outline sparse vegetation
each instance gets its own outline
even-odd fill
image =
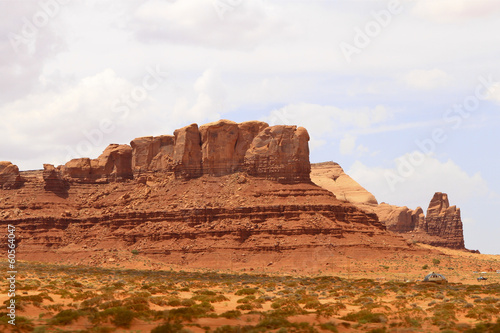
[[[498,332],[500,325],[497,319],[500,314],[499,283],[473,285],[448,283],[443,285],[397,281],[382,282],[369,279],[344,279],[327,276],[314,277],[255,274],[222,274],[215,272],[113,270],[93,267],[65,267],[33,263],[21,265],[30,276],[19,283],[28,292],[16,296],[19,324],[16,331],[53,332],[77,332],[71,327],[88,327],[78,332],[106,333],[123,330],[161,332],[188,332],[198,326],[207,332],[333,332],[354,330],[370,332],[390,332],[400,328],[425,332],[431,326],[433,331],[450,332]],[[215,323],[221,322],[220,327],[201,327],[199,318],[208,318]],[[7,325],[7,317],[3,312],[0,327]],[[22,308],[28,308],[37,315],[27,316]],[[306,323],[295,318],[308,318]],[[465,317],[469,322],[459,321]]]

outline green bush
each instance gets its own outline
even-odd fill
[[[387,321],[387,317],[384,314],[380,313],[372,313],[371,311],[365,310],[360,310],[360,311],[352,313],[350,313],[340,318],[347,321],[358,322],[362,324],[369,323],[383,323]]]
[[[179,323],[165,323],[151,330],[151,333],[186,333],[191,332],[184,329],[183,330],[183,325]]]
[[[219,315],[221,317],[223,317],[229,319],[239,318],[241,316],[241,312],[237,310],[229,310],[231,311],[227,311]]]
[[[237,291],[236,291],[235,295],[239,296],[248,295],[252,295],[258,292],[258,289],[254,288],[244,288]]]
[[[129,328],[132,321],[134,317],[134,313],[130,310],[125,308],[120,307],[122,308],[117,308],[114,312],[114,318],[112,319],[112,323],[116,325],[118,327],[125,328]]]
[[[52,318],[49,320],[49,324],[54,325],[67,325],[69,324],[80,317],[80,315],[79,311],[70,309],[69,309],[61,311]]]

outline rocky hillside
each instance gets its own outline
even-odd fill
[[[423,250],[415,248],[401,237],[388,232],[375,213],[364,211],[348,201],[340,201],[331,192],[311,183],[307,130],[294,126],[270,126],[262,122],[237,123],[223,120],[199,127],[195,124],[176,130],[172,136],[145,137],[132,140],[130,145],[109,145],[97,159],[84,158],[74,159],[61,166],[44,165],[44,170],[21,172],[10,163],[1,162],[0,217],[2,225],[11,224],[16,225],[20,259],[102,265],[119,259],[115,252],[140,253],[165,263],[193,267],[227,268],[231,265],[246,267],[263,264],[290,270],[297,268],[299,262],[310,268],[328,264],[336,257],[365,258],[369,254],[374,257],[391,255],[396,250],[410,253]]]
[[[407,239],[432,245],[457,249],[465,249],[460,209],[449,205],[447,194],[438,192],[434,194],[425,215],[422,208],[411,209],[405,206],[397,206],[384,203],[378,204],[374,196],[346,174],[338,164],[333,162],[312,164],[311,178],[314,183],[334,193],[336,197],[344,201],[350,202],[366,212],[375,213],[388,230],[401,234]]]

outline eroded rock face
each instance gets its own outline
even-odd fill
[[[9,189],[13,189],[18,188],[22,186],[22,180],[19,171],[18,167],[10,162],[6,161],[0,161],[0,188]]]
[[[432,245],[451,247],[452,248],[461,249],[465,248],[463,234],[463,225],[461,220],[460,209],[455,206],[450,206],[447,194],[439,192],[434,194],[434,195],[429,205],[424,225],[422,227],[423,230],[430,235],[440,237],[446,240],[443,245],[438,243]]]
[[[67,183],[64,178],[61,172],[61,168],[57,168],[50,164],[44,164],[43,167],[44,167],[42,176],[44,181],[44,189],[47,191],[51,191],[58,194],[63,195],[67,192]]]
[[[82,158],[74,159],[66,163],[61,169],[64,177],[79,182],[99,182],[118,181],[126,179],[130,179],[133,177],[131,164],[132,158],[132,148],[127,145],[110,144],[105,150],[97,159]]]
[[[375,213],[388,230],[401,234],[408,240],[439,246],[457,249],[464,249],[463,229],[459,210],[454,206],[450,207],[447,195],[439,192],[435,194],[430,203],[426,217],[421,206],[413,210],[405,206],[398,206],[385,203],[377,204],[375,197],[346,174],[338,164],[333,162],[312,164],[311,180],[316,184],[332,192],[340,200],[351,202],[367,213]]]
[[[311,179],[315,184],[328,190],[335,194],[338,199],[356,204],[377,205],[378,203],[374,195],[368,191],[348,175],[344,171],[340,165],[334,162],[326,162],[322,163],[317,163],[312,165],[311,174]]]
[[[389,230],[400,233],[405,233],[413,231],[421,225],[425,219],[422,209],[419,207],[415,210],[410,209],[404,205],[403,207],[390,205],[385,203],[381,203],[375,210],[380,220],[383,221],[387,228]]]
[[[239,167],[235,149],[239,134],[238,124],[234,122],[226,120],[221,120],[216,122],[200,126],[199,130],[201,135],[202,147],[201,145],[203,174],[214,175],[218,176],[232,173],[238,169]]]
[[[137,138],[131,141],[132,153],[132,169],[136,175],[142,172],[153,171],[172,171],[173,167],[174,143],[174,136],[170,135],[161,135],[163,136],[151,137],[153,136]]]
[[[245,155],[244,161],[246,170],[248,174],[283,181],[310,181],[310,173],[311,169],[309,161],[309,151],[308,146],[309,136],[306,129],[302,127],[281,125],[269,127],[264,129],[255,137]]]
[[[202,175],[202,168],[201,164],[202,160],[201,145],[201,136],[197,124],[193,124],[174,131],[175,140],[174,155],[174,169],[176,176],[186,178],[195,178]]]
[[[200,126],[193,124],[174,131],[174,135],[153,136],[136,138],[128,145],[110,145],[98,159],[81,158],[70,160],[61,169],[62,175],[70,181],[81,182],[106,182],[134,178],[143,183],[152,175],[157,176],[162,173],[166,175],[173,174],[176,178],[191,179],[204,175],[221,176],[243,171],[257,177],[288,182],[309,182],[310,165],[308,144],[309,136],[306,130],[301,127],[280,125],[271,127],[265,122],[255,121],[244,122],[239,124],[228,120],[220,120]]]

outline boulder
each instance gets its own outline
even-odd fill
[[[15,189],[21,187],[23,183],[19,172],[19,168],[15,165],[8,161],[0,161],[0,188],[7,189]]]

